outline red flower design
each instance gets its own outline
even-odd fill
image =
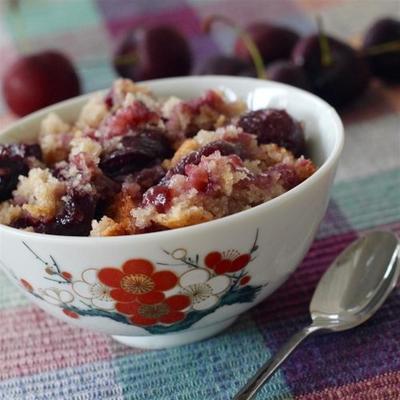
[[[243,286],[246,285],[251,279],[251,277],[249,276],[245,276],[241,278],[239,283],[241,283],[239,284]]]
[[[145,326],[153,325],[160,322],[166,324],[171,324],[183,320],[185,317],[185,313],[181,311],[185,309],[192,303],[189,297],[185,295],[174,295],[158,303],[152,304],[141,304],[137,302],[127,303],[117,303],[116,308],[119,312],[128,315],[130,320],[133,324]]]
[[[68,272],[65,271],[60,274],[67,280],[70,281],[72,278],[72,274]]]
[[[101,269],[98,273],[98,278],[103,284],[112,288],[109,295],[118,302],[117,305],[121,303],[129,303],[136,302],[147,305],[151,305],[158,304],[164,301],[165,295],[163,292],[171,289],[177,285],[178,278],[173,272],[167,271],[162,271],[156,272],[152,263],[144,259],[131,259],[124,263],[122,269],[113,268],[109,267]]]
[[[79,315],[73,311],[66,309],[62,309],[63,313],[67,316],[74,319],[78,319],[79,317]]]
[[[207,255],[204,260],[207,267],[214,270],[218,274],[232,273],[240,270],[247,266],[251,259],[250,254],[241,254],[237,251],[231,250],[227,252],[212,252]]]
[[[29,292],[32,293],[34,289],[33,288],[31,284],[27,281],[25,279],[21,278],[20,281],[21,285]]]

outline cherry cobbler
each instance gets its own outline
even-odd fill
[[[88,236],[108,236],[136,234],[177,228],[206,222],[248,209],[278,196],[294,187],[312,175],[316,169],[312,161],[304,157],[306,150],[302,123],[295,120],[285,110],[268,108],[249,112],[241,101],[229,101],[218,90],[209,90],[200,97],[190,100],[171,97],[164,99],[157,98],[145,87],[128,80],[117,80],[106,95],[96,94],[86,103],[75,123],[64,121],[54,113],[48,115],[41,123],[37,144],[0,144],[0,223],[28,231],[59,235]]]

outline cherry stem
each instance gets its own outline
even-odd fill
[[[319,36],[319,40],[321,55],[321,65],[327,67],[331,65],[333,61],[332,59],[332,55],[330,46],[329,41],[326,35],[325,35],[322,18],[319,14],[316,18],[317,22]]]
[[[137,55],[135,52],[131,52],[123,55],[118,55],[120,56],[116,57],[115,62],[116,65],[129,65],[135,63],[138,59]]]
[[[203,29],[206,33],[210,32],[212,26],[216,21],[221,22],[233,28],[237,35],[241,38],[251,57],[257,73],[258,78],[262,79],[266,79],[265,68],[263,60],[261,55],[256,45],[249,34],[247,33],[228,17],[220,15],[212,15],[205,19],[203,25]]]
[[[17,36],[16,41],[17,46],[18,50],[22,53],[28,53],[31,49],[30,43],[27,38],[27,35],[23,18],[21,14],[21,4],[19,0],[9,0],[9,7],[10,11],[15,17],[15,24]]]
[[[394,40],[396,41],[392,41],[373,46],[370,47],[363,50],[363,53],[369,55],[377,55],[385,53],[395,52],[400,51],[400,40]]]

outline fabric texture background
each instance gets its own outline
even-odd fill
[[[375,81],[364,97],[342,113],[346,129],[346,144],[329,208],[315,241],[301,265],[285,285],[260,305],[242,316],[236,324],[220,335],[209,340],[169,350],[145,351],[124,347],[106,336],[74,328],[49,316],[28,302],[0,272],[0,400],[50,399],[228,400],[289,336],[307,323],[309,302],[315,286],[324,271],[339,252],[354,239],[372,229],[385,229],[400,233],[400,88],[389,88]],[[315,30],[314,16],[321,13],[328,31],[357,45],[367,25],[382,14],[400,17],[400,0],[161,0],[57,0],[20,1],[22,11],[17,15],[8,5],[14,1],[0,1],[0,76],[9,61],[22,49],[35,50],[51,47],[65,51],[77,64],[86,92],[109,86],[115,77],[109,59],[117,42],[127,27],[142,24],[172,23],[176,25],[189,37],[198,65],[207,56],[231,48],[234,34],[228,29],[217,28],[211,37],[201,33],[201,20],[211,13],[225,13],[242,24],[268,19],[294,27],[304,35]],[[384,400],[400,400],[400,289],[396,289],[374,318],[359,328],[348,332],[312,338],[298,350],[262,390],[257,399],[286,399],[317,400],[321,399]],[[0,103],[0,129],[14,120]]]

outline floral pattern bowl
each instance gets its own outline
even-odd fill
[[[30,299],[50,314],[81,327],[105,333],[128,345],[149,348],[160,348],[185,344],[212,336],[227,327],[241,314],[267,297],[286,280],[300,262],[310,245],[326,209],[330,189],[343,145],[343,126],[336,112],[326,103],[312,94],[282,84],[248,78],[211,76],[166,79],[146,82],[157,95],[164,96],[173,94],[183,98],[193,97],[211,88],[220,88],[231,99],[242,98],[250,109],[273,107],[286,109],[296,118],[304,122],[310,156],[318,166],[316,173],[292,190],[264,204],[228,217],[194,226],[168,231],[131,236],[97,238],[44,235],[0,226],[0,264],[9,276]],[[53,106],[26,117],[4,131],[0,137],[1,142],[31,139],[38,130],[40,120],[50,111],[54,111],[67,120],[73,120],[89,96],[85,95]]]

